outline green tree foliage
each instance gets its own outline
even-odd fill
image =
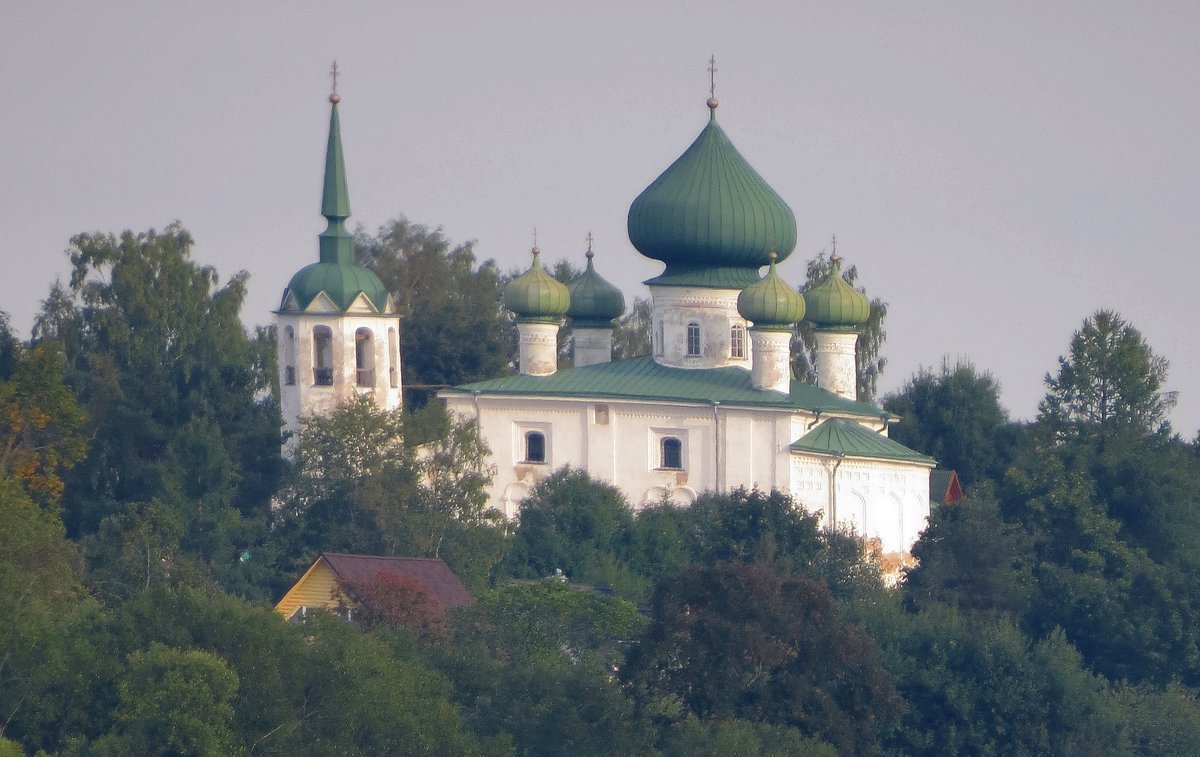
[[[116,723],[114,731],[98,740],[89,751],[98,755],[156,754],[169,755],[191,755],[240,754],[231,725],[234,716],[232,701],[238,686],[237,677],[220,657],[200,650],[179,650],[153,643],[147,650],[133,652],[118,686],[120,702],[116,712]]]
[[[679,720],[693,715],[702,720],[735,718],[792,727],[835,745],[842,754],[878,754],[882,735],[895,722],[902,706],[891,679],[880,663],[874,642],[860,629],[846,620],[825,584],[805,578],[781,578],[762,566],[725,563],[712,567],[691,567],[655,591],[652,627],[631,651],[622,673],[642,707]]]
[[[870,300],[870,317],[860,330],[856,348],[857,388],[858,399],[865,402],[874,402],[878,378],[886,368],[887,360],[879,354],[886,339],[884,324],[887,313],[887,304],[877,297]],[[792,341],[793,369],[795,376],[810,383],[816,383],[816,346],[814,326],[806,320],[796,324]],[[823,282],[830,274],[832,267],[828,255],[823,251],[807,263],[806,281],[798,290],[803,293]],[[853,285],[859,280],[857,266],[851,266],[842,272],[846,280]],[[863,287],[857,287],[860,292],[867,293]]]
[[[1010,435],[1007,414],[999,402],[1000,386],[989,373],[979,373],[972,363],[961,361],[952,366],[944,361],[939,372],[924,368],[908,380],[899,391],[884,398],[883,407],[902,420],[889,428],[889,436],[904,445],[934,457],[942,468],[955,470],[967,486],[1002,475],[1008,450],[1005,441]]]
[[[1170,430],[1166,416],[1175,403],[1176,393],[1165,391],[1164,386],[1169,365],[1165,358],[1155,355],[1138,330],[1113,311],[1101,310],[1086,319],[1071,341],[1069,355],[1060,358],[1057,376],[1046,375],[1045,381],[1049,391],[1039,407],[1039,420],[1060,433],[1092,429],[1128,429],[1144,434]]]
[[[491,569],[502,557],[504,538],[496,512],[486,508],[485,489],[493,474],[486,460],[487,450],[473,423],[448,417],[440,405],[430,405],[419,413],[379,410],[368,398],[360,397],[342,404],[327,416],[313,416],[303,420],[292,467],[277,498],[276,521],[282,543],[281,574],[293,581],[310,563],[318,550],[444,558],[469,587],[477,589],[488,582]],[[423,445],[416,443],[424,433],[434,437]],[[411,425],[418,433],[405,434]],[[277,596],[286,587],[276,586]]]
[[[618,360],[651,355],[652,315],[652,304],[647,298],[635,297],[625,313],[617,320],[613,334],[613,344],[614,360]]]
[[[56,286],[35,326],[35,342],[60,341],[66,349],[67,384],[75,391],[87,413],[90,455],[70,474],[63,497],[64,517],[72,535],[98,532],[104,519],[123,513],[132,503],[160,502],[182,520],[180,547],[218,577],[234,569],[240,541],[256,530],[247,520],[263,521],[278,473],[279,412],[266,393],[269,379],[256,369],[256,352],[239,319],[247,276],[238,274],[222,287],[214,270],[191,261],[192,238],[176,223],[159,232],[78,235],[68,251],[73,267],[69,290]]]
[[[939,508],[912,550],[918,564],[907,573],[902,589],[906,605],[912,608],[925,608],[937,603],[952,605],[965,612],[985,611],[1000,613],[1019,618],[1028,610],[1034,592],[1032,547],[1028,533],[1019,526],[1004,521],[996,502],[989,496],[972,496],[953,505]]]
[[[663,757],[836,757],[837,751],[833,746],[817,739],[806,737],[796,728],[739,720],[702,721],[690,718],[673,726],[663,746]]]
[[[402,360],[405,387],[453,385],[496,376],[505,369],[510,355],[502,327],[502,276],[492,260],[477,265],[473,242],[454,244],[446,238],[440,228],[433,230],[400,217],[381,227],[374,237],[359,233],[355,242],[360,257],[379,277],[396,298],[403,319]],[[418,404],[424,404],[430,395],[425,389],[408,394]]]

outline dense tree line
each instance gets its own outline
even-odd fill
[[[688,509],[665,502],[636,510],[612,487],[565,468],[540,481],[511,525],[485,510],[486,451],[474,429],[415,397],[422,410],[388,414],[356,401],[304,424],[292,463],[280,460],[271,333],[246,334],[239,322],[244,276],[225,282],[190,259],[191,237],[177,224],[157,233],[78,236],[71,242],[72,279],[52,290],[29,342],[0,331],[0,754],[313,754],[646,755],[1200,754],[1200,554],[1200,453],[1167,426],[1166,362],[1118,315],[1102,310],[1085,321],[1052,375],[1036,422],[1014,423],[1001,406],[997,382],[966,363],[921,371],[883,405],[903,418],[891,434],[961,472],[969,497],[938,510],[914,550],[920,562],[898,587],[888,587],[872,554],[851,534],[828,531],[780,492],[705,493]],[[498,299],[504,276],[465,246],[401,219],[359,244],[406,308],[405,372],[427,385],[467,381],[501,372],[510,361]],[[443,557],[470,588],[476,602],[446,614],[423,607],[419,588],[402,583],[343,587],[375,608],[353,624],[327,613],[288,623],[270,607],[320,550]],[[638,351],[644,302],[629,312],[628,351]],[[443,347],[473,352],[446,360]]]

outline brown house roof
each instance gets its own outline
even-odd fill
[[[446,609],[470,603],[472,598],[463,584],[441,558],[390,557],[337,553],[321,553],[317,559],[323,558],[328,566],[343,580],[366,582],[373,581],[381,574],[412,578],[428,586],[430,593]]]

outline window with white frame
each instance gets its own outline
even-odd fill
[[[689,356],[697,356],[701,355],[701,348],[700,327],[698,323],[694,322],[689,322],[686,328],[686,354]]]
[[[735,324],[731,326],[730,338],[730,358],[742,359],[745,358],[745,340],[746,332],[744,327],[740,324]]]
[[[546,462],[546,439],[545,434],[539,431],[530,431],[525,433],[524,438],[524,462],[543,464]]]

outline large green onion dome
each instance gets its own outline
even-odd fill
[[[774,252],[772,253],[768,273],[759,281],[742,290],[737,301],[737,308],[740,315],[753,323],[755,329],[767,331],[783,331],[790,330],[791,326],[804,318],[806,307],[804,298],[777,275]]]
[[[628,215],[628,231],[631,242],[643,255],[666,263],[665,272],[647,284],[741,289],[758,281],[758,270],[768,263],[768,253],[776,251],[780,260],[786,259],[796,243],[796,225],[793,211],[740,154],[715,120],[716,99],[709,99],[710,121],[689,148],[632,202]]]
[[[350,211],[337,105],[341,98],[335,94],[330,97],[332,104],[327,148],[322,205],[322,214],[327,218],[327,228],[319,237],[320,260],[303,268],[293,276],[283,294],[281,310],[305,310],[323,291],[340,311],[347,311],[361,292],[379,312],[386,312],[388,308],[388,291],[375,273],[355,262],[353,238],[344,225]]]
[[[820,328],[852,330],[866,322],[870,316],[870,303],[866,296],[852,287],[843,277],[840,270],[841,258],[835,254],[831,258],[832,269],[826,280],[811,289],[803,295],[805,301],[808,321]]]
[[[595,270],[593,262],[594,254],[589,246],[586,256],[587,261],[585,272],[568,285],[570,304],[567,314],[574,326],[586,328],[605,328],[611,326],[613,321],[623,314],[625,305],[622,292],[598,274]]]
[[[532,251],[533,259],[531,267],[528,271],[512,281],[505,289],[504,298],[505,306],[514,313],[519,321],[558,323],[567,312],[570,306],[571,298],[567,287],[546,273],[540,264],[540,250],[535,246]]]

